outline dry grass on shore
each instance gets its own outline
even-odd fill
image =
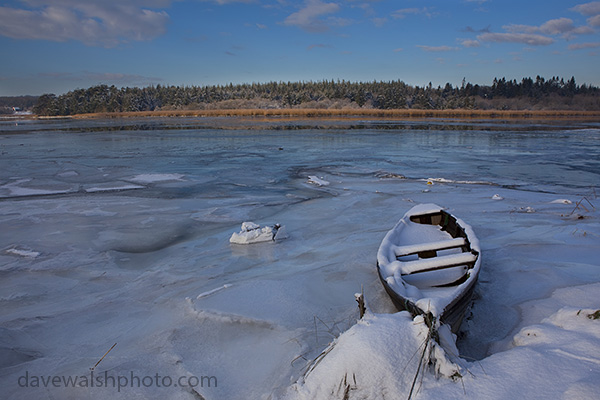
[[[102,113],[78,114],[70,117],[79,119],[96,118],[158,117],[285,117],[295,119],[324,118],[346,117],[351,118],[410,119],[437,118],[476,119],[570,119],[600,120],[600,111],[544,110],[470,110],[462,109],[440,110],[405,109],[388,110],[370,109],[220,109],[218,110],[169,110],[130,112]]]

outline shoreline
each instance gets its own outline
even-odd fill
[[[425,119],[430,118],[467,119],[572,119],[594,121],[600,122],[600,111],[548,110],[475,110],[459,109],[437,110],[409,109],[393,109],[389,110],[371,109],[216,109],[214,110],[169,110],[126,112],[77,114],[66,116],[30,116],[36,119],[90,119],[113,118],[164,117],[250,117],[304,119],[350,118],[405,119]]]

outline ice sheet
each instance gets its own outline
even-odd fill
[[[600,228],[596,185],[600,168],[600,132],[597,126],[564,122],[482,123],[336,121],[332,122],[246,121],[189,118],[70,121],[24,121],[17,127],[0,122],[2,154],[0,173],[0,391],[1,398],[58,398],[243,399],[287,396],[309,366],[330,343],[355,326],[358,316],[354,294],[362,289],[373,312],[381,316],[381,329],[404,325],[381,286],[375,268],[377,249],[386,232],[416,203],[437,203],[468,222],[479,237],[484,257],[475,302],[457,345],[467,359],[469,371],[460,382],[435,377],[427,368],[417,398],[588,398],[597,393],[599,322],[586,317],[598,308]],[[121,387],[46,387],[32,385],[33,377],[90,376],[90,370],[115,343],[93,372],[116,377],[149,377],[153,384]],[[275,244],[231,245],[229,239],[245,220],[265,226],[279,221],[287,226],[290,238]],[[402,383],[415,373],[409,366],[403,376],[370,381],[366,370],[350,395],[381,387],[389,398],[406,398]],[[365,370],[376,360],[392,362],[402,355],[402,344],[383,334],[385,347],[360,348]],[[157,387],[155,377],[204,377],[205,385]],[[353,358],[351,353],[326,361],[336,370],[343,370],[339,360]],[[307,185],[310,176],[323,177],[328,186]],[[312,380],[326,381],[315,369]],[[360,324],[367,338],[374,330]]]

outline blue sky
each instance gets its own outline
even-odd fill
[[[299,0],[9,0],[0,4],[0,96],[50,93],[61,94],[74,89],[100,84],[122,86],[173,85],[203,85],[276,81],[343,80],[355,81],[400,80],[412,85],[461,84],[463,78],[472,83],[490,84],[495,76],[520,80],[524,77],[575,77],[577,82],[600,86],[600,1],[540,0]]]

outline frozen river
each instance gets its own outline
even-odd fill
[[[384,235],[414,203],[437,203],[471,224],[480,239],[484,261],[472,314],[464,324],[459,344],[463,356],[483,361],[515,354],[515,335],[536,324],[540,324],[565,307],[598,309],[600,281],[599,249],[600,124],[578,122],[502,121],[376,121],[360,120],[311,121],[173,118],[165,119],[0,121],[0,398],[157,398],[254,399],[283,397],[313,359],[335,338],[355,324],[358,313],[353,293],[363,291],[374,312],[386,314],[394,311],[376,275],[376,251]],[[289,237],[283,241],[243,246],[228,243],[245,220],[264,225],[283,224]],[[590,361],[563,383],[541,377],[554,391],[559,383],[566,394],[577,381],[597,391],[600,360],[594,350]],[[90,377],[92,373],[114,379],[128,377],[122,388],[102,381],[73,388],[63,382],[65,377]],[[419,396],[428,399],[449,385],[464,397],[461,383],[445,383],[426,379]],[[480,392],[466,381],[466,398],[504,398]],[[600,340],[599,321],[592,328]],[[540,360],[561,364],[561,358]],[[59,377],[56,385],[45,379]]]

